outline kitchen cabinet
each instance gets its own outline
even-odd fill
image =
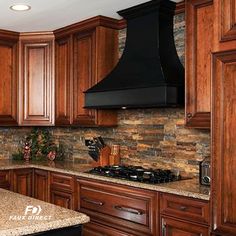
[[[72,193],[68,193],[63,191],[59,191],[57,190],[51,189],[50,194],[50,203],[63,207],[69,209],[74,209],[74,198]]]
[[[50,126],[54,125],[54,105],[55,101],[54,92],[54,37],[53,33],[26,33],[20,35],[19,46],[20,50],[19,59],[19,71],[20,69],[19,78],[19,124],[22,126],[31,126],[35,125],[40,126]]]
[[[0,188],[3,188],[9,190],[12,188],[12,184],[11,177],[12,175],[10,170],[1,170],[0,173]]]
[[[118,31],[108,26],[110,24],[108,19],[105,17],[96,17],[87,21],[81,22],[71,28],[71,26],[55,32],[56,40],[56,121],[56,125],[95,126],[113,126],[117,124],[117,115],[115,111],[107,110],[84,109],[84,101],[85,97],[83,92],[104,78],[113,68],[117,62],[118,58]]]
[[[210,115],[211,107],[211,53],[213,49],[213,36],[214,6],[212,0],[186,0],[186,56],[185,60],[186,66],[185,65],[186,73],[186,95],[185,99],[186,107],[186,127],[193,128],[210,128],[211,113]]]
[[[162,230],[160,234],[162,236],[209,236],[209,231],[208,227],[196,224],[183,222],[176,219],[164,216],[161,218],[162,226]]]
[[[199,236],[208,236],[209,234],[210,211],[210,207],[207,201],[200,200],[179,196],[171,194],[167,194],[161,193],[160,196],[160,203],[161,225],[161,230],[160,234],[163,236]]]
[[[213,213],[212,224],[213,230],[216,235],[236,235],[236,211],[235,213],[236,205],[236,174],[235,170],[236,166],[236,161],[235,157],[236,153],[236,136],[235,132],[236,126],[236,85],[235,81],[236,75],[236,50],[232,50],[230,51],[226,51],[218,52],[213,54],[212,96],[212,123],[212,180],[212,207]]]
[[[48,172],[43,170],[36,170],[38,169],[34,170],[34,190],[33,188],[34,195],[33,193],[34,198],[47,202],[49,201],[49,185],[48,176]]]
[[[18,53],[17,48],[18,34],[13,32],[5,31],[0,30],[0,126],[16,126],[17,124],[17,84],[17,61]]]
[[[220,0],[218,1],[214,1],[214,20],[215,18],[214,25],[214,51],[216,52],[230,50],[234,50],[236,47],[236,0]]]
[[[15,169],[13,172],[13,191],[17,193],[31,197],[33,196],[33,169]]]
[[[100,235],[108,233],[107,235],[135,235],[140,236],[157,235],[156,233],[158,229],[158,196],[155,191],[141,190],[135,188],[96,181],[92,181],[87,179],[78,179],[78,194],[79,198],[78,203],[78,210],[90,216],[91,220],[89,224],[85,226],[85,235]],[[93,233],[96,227],[96,233]]]
[[[54,172],[50,172],[50,202],[56,205],[70,209],[75,209],[75,181],[73,176]]]

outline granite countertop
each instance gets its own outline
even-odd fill
[[[0,189],[0,235],[8,236],[12,236],[25,235],[42,232],[50,230],[83,224],[89,222],[89,217],[84,214],[70,210],[48,203],[28,197],[12,192],[6,190]]]
[[[25,168],[37,168],[51,171],[55,171],[63,173],[75,175],[81,177],[90,178],[96,180],[107,181],[113,183],[121,184],[129,186],[163,192],[168,193],[176,194],[181,196],[185,196],[205,200],[210,200],[210,188],[199,184],[199,180],[196,178],[194,179],[184,180],[168,183],[159,184],[153,185],[141,183],[125,180],[95,175],[87,173],[86,172],[93,167],[89,166],[91,165],[87,165],[70,162],[35,162],[25,163],[22,161],[0,160],[0,170],[6,169]]]

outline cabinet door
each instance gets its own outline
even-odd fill
[[[213,0],[187,0],[186,3],[186,126],[193,128],[210,128],[210,115],[211,107],[210,103],[211,79],[211,57],[213,37],[213,19],[214,15]]]
[[[235,49],[236,41],[236,0],[216,0],[218,1],[214,1],[215,9],[215,13],[214,18],[216,19],[214,22],[214,33],[215,31],[214,40],[214,51],[233,50]]]
[[[49,201],[49,187],[48,176],[48,172],[43,170],[35,170],[34,173],[34,197],[37,199],[44,201]]]
[[[51,188],[50,198],[50,202],[53,204],[69,209],[74,209],[74,200],[73,193],[69,193],[52,189]]]
[[[20,91],[19,104],[19,121],[20,125],[28,125],[47,126],[54,125],[54,65],[53,61],[54,55],[54,47],[53,38],[51,37],[48,39],[41,39],[40,35],[32,38],[27,35],[20,38],[20,69],[21,71],[20,76],[19,87]]]
[[[15,192],[28,196],[32,197],[32,193],[33,187],[32,182],[33,184],[33,170],[31,169],[21,169],[17,170],[14,170],[13,175],[13,188],[14,192]]]
[[[56,48],[55,52],[56,60],[56,75],[55,88],[56,98],[55,102],[56,106],[56,114],[55,121],[56,125],[69,125],[72,121],[72,91],[73,93],[72,86],[72,70],[73,66],[72,49],[73,44],[72,37],[68,36],[68,37],[56,40]]]
[[[0,173],[0,188],[3,188],[9,190],[11,189],[11,171],[9,170],[1,170]]]
[[[213,112],[212,116],[213,120],[212,129],[212,179],[213,179],[212,186],[212,202],[213,216],[214,214],[212,225],[216,233],[220,232],[230,235],[236,235],[236,187],[236,157],[236,132],[235,134],[236,126],[236,50],[232,51],[229,51],[217,53],[213,55],[213,60],[212,93],[212,102]]]
[[[0,35],[0,126],[12,126],[17,125],[17,69],[17,60],[16,62],[17,56],[17,43],[14,41],[12,42],[8,40],[1,40],[1,33]]]
[[[89,109],[83,109],[85,97],[83,93],[85,91],[93,85],[95,84],[95,74],[96,60],[95,56],[96,44],[96,34],[95,30],[83,33],[80,33],[74,37],[74,70],[73,89],[74,87],[73,96],[73,124],[91,125],[95,125],[95,110]]]
[[[117,40],[117,31],[103,27],[98,27],[90,31],[82,32],[79,33],[74,36],[74,50],[73,54],[74,59],[73,98],[73,118],[72,125],[99,126],[113,126],[117,124],[117,117],[116,112],[108,110],[101,110],[85,109],[84,106],[85,97],[83,92],[91,87],[104,78],[106,74],[112,70],[117,61],[118,55]]]
[[[166,217],[162,217],[161,221],[162,223],[162,229],[160,233],[161,236],[207,236],[209,235],[209,231],[208,227],[190,223],[176,220],[177,219],[174,219]]]

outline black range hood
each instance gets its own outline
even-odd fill
[[[120,11],[117,13],[127,20],[127,35],[125,48],[123,54],[115,68],[104,79],[94,86],[89,89],[85,92],[85,108],[109,109],[114,108],[130,108],[153,107],[174,107],[184,105],[184,69],[178,57],[175,46],[173,32],[173,18],[176,4],[168,0],[154,0],[143,4]]]

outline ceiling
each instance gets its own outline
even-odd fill
[[[119,16],[116,12],[123,9],[142,3],[147,2],[147,0],[0,0],[0,29],[10,30],[20,32],[45,31],[51,31],[62,27],[68,25],[87,19],[94,16],[101,15],[120,19]],[[17,3],[23,3],[31,6],[31,10],[23,12],[15,12],[9,9],[10,6]],[[172,0],[176,2],[180,2],[183,0]]]

